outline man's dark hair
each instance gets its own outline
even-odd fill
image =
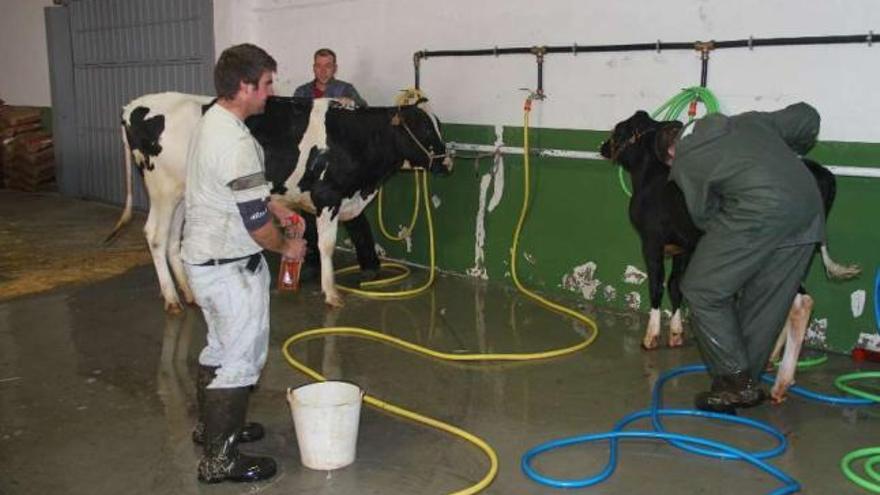
[[[320,48],[314,53],[313,60],[318,58],[320,56],[328,56],[332,57],[334,64],[336,63],[336,55],[334,51],[328,48]]]
[[[230,99],[234,98],[238,91],[240,82],[257,85],[263,73],[267,71],[277,72],[277,63],[266,51],[255,45],[246,43],[229,47],[221,53],[214,70],[214,80],[216,93],[219,98]]]

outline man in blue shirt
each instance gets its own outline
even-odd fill
[[[335,52],[327,48],[321,48],[315,52],[313,68],[315,79],[300,86],[294,92],[294,97],[317,98],[335,98],[346,104],[358,107],[366,107],[367,103],[358,93],[352,84],[335,78],[337,68]]]
[[[315,76],[313,80],[298,87],[292,96],[306,98],[333,98],[348,107],[367,107],[367,103],[358,93],[352,84],[335,78],[337,68],[335,52],[327,48],[322,48],[315,51],[313,70]],[[368,281],[379,277],[380,262],[375,250],[375,244],[369,223],[363,214],[343,223],[355,248],[361,272],[361,280]],[[306,213],[302,216],[306,219],[305,238],[309,246],[303,268],[302,278],[307,279],[317,275],[320,271],[320,258],[317,246],[317,229],[314,215]]]

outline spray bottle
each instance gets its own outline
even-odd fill
[[[299,289],[300,272],[302,260],[295,260],[282,255],[277,282],[277,287],[279,291],[289,291],[294,292]],[[289,222],[284,230],[286,238],[291,239],[301,238],[303,229],[303,220],[301,216],[294,214],[289,217]]]

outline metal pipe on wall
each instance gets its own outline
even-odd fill
[[[759,46],[792,46],[846,44],[858,44],[865,43],[871,47],[876,38],[872,29],[865,35],[840,35],[762,38],[750,37],[746,39],[716,41],[676,42],[663,42],[659,40],[653,43],[616,44],[608,45],[588,45],[542,46],[457,50],[422,50],[414,53],[414,70],[415,88],[420,90],[420,60],[432,57],[466,57],[534,54],[539,57],[538,71],[539,93],[543,95],[542,87],[543,77],[543,55],[551,53],[594,53],[677,50],[695,50],[701,52],[702,65],[701,86],[706,86],[708,66],[708,52],[715,49],[744,48],[754,49]]]
[[[653,43],[598,45],[543,46],[458,50],[423,50],[414,52],[415,88],[419,90],[421,60],[433,57],[459,57],[520,55],[531,54],[537,56],[538,94],[544,98],[543,85],[543,57],[549,53],[601,53],[639,51],[692,50],[700,51],[701,57],[701,75],[700,86],[705,87],[707,83],[709,52],[716,49],[743,48],[753,49],[759,46],[787,46],[857,44],[866,43],[869,47],[878,39],[872,30],[865,35],[840,35],[764,38],[750,37],[746,39],[716,41],[676,42],[663,42],[659,40]],[[880,178],[880,167],[857,167],[832,165],[827,167],[836,175],[842,176]],[[491,146],[450,143],[454,149],[465,151],[496,152],[522,154],[522,148],[504,147],[497,149]],[[566,150],[538,150],[538,155],[573,158],[600,159],[597,153]]]

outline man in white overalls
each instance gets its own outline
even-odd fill
[[[198,468],[198,480],[208,483],[227,481],[256,481],[272,477],[277,469],[273,458],[244,455],[238,451],[237,443],[262,439],[263,427],[255,423],[245,423],[249,394],[259,377],[267,356],[269,332],[269,272],[261,250],[271,250],[300,261],[305,253],[305,242],[300,239],[286,239],[270,220],[273,213],[285,226],[295,214],[270,200],[270,188],[265,179],[263,150],[243,123],[246,118],[262,112],[267,98],[273,94],[272,84],[277,65],[274,59],[258,46],[243,44],[228,48],[221,54],[214,71],[217,100],[201,118],[189,146],[185,201],[186,205],[182,255],[197,303],[201,307],[208,327],[207,344],[200,354],[197,390],[199,421],[193,433],[193,440],[205,446]]]

